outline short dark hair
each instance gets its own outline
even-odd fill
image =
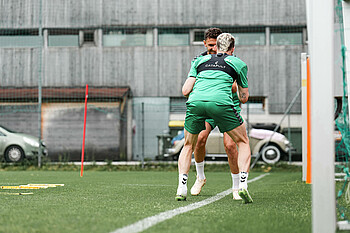
[[[204,40],[209,39],[207,38],[217,39],[217,38],[222,32],[222,30],[218,28],[210,28],[206,30],[204,34]]]

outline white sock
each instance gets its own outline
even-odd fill
[[[239,173],[237,174],[231,173],[232,181],[233,183],[232,188],[237,190],[239,189],[239,185],[240,177]]]
[[[206,179],[204,172],[204,161],[199,163],[195,162],[197,175],[199,179],[204,180],[202,179]]]
[[[239,175],[240,178],[239,183],[239,189],[243,188],[246,189],[247,189],[248,185],[247,186],[248,176],[248,172],[240,172]]]
[[[187,193],[187,185],[188,175],[186,174],[179,174],[179,182],[177,191],[177,195],[186,195]]]

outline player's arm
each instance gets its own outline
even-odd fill
[[[188,77],[185,82],[182,88],[182,92],[185,97],[188,97],[190,93],[191,93],[196,80],[196,78],[194,77]]]
[[[193,59],[191,63],[191,67],[189,73],[187,77],[188,77],[185,82],[182,88],[182,92],[184,96],[188,98],[190,93],[191,93],[195,83],[197,74],[197,66],[196,64],[198,60],[197,57]]]
[[[235,80],[232,86],[232,93],[236,93],[237,91],[237,83]]]
[[[248,69],[246,65],[244,65],[241,69],[240,74],[239,72],[239,77],[237,80],[238,93],[238,97],[241,103],[245,104],[248,100],[249,96],[248,84],[248,80],[247,73]]]
[[[249,96],[249,92],[248,88],[244,88],[239,85],[238,86],[238,96],[241,103],[245,104],[248,100]]]

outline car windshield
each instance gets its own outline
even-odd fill
[[[0,126],[0,127],[7,131],[11,133],[16,133],[16,132],[5,127],[1,125]]]

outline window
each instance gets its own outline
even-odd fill
[[[231,33],[235,38],[235,45],[264,45],[266,44],[265,37],[265,28],[263,27],[238,27],[236,28],[221,28],[223,32]],[[193,40],[193,44],[203,44],[204,37],[204,33],[206,29],[195,29],[194,31]]]
[[[94,30],[82,30],[84,31],[80,31],[80,46],[86,45],[90,45],[94,46],[96,45],[95,42]]]
[[[291,27],[283,28],[279,27],[275,28],[272,27],[270,30],[270,37],[271,45],[302,45],[303,43],[303,28],[299,27]]]
[[[249,108],[249,114],[264,114],[265,112],[265,97],[253,97],[249,96],[249,100],[247,103],[243,104],[241,104],[241,109],[246,113],[248,113],[248,106]]]
[[[41,39],[39,36],[39,30],[37,29],[1,29],[0,32],[0,47],[39,47],[41,44]]]
[[[48,30],[48,46],[55,47],[75,47],[79,46],[79,30],[69,29],[50,29],[52,30]]]
[[[158,40],[159,46],[185,46],[189,45],[189,38],[190,38],[188,29],[179,29],[173,28],[171,29],[159,29],[158,34]]]
[[[205,30],[195,30],[194,33],[194,42],[203,42],[204,38],[204,34]]]
[[[152,46],[153,44],[153,31],[152,29],[140,28],[132,28],[128,29],[110,29],[104,30],[103,41],[103,46],[109,47],[118,46]]]
[[[204,35],[205,29],[194,29],[193,31],[193,35],[192,44],[197,45],[203,45]]]
[[[235,44],[236,46],[245,45],[264,45],[266,44],[265,29],[264,27],[250,27],[244,28],[236,27],[238,28],[233,28],[221,29],[225,32],[227,32],[231,34],[235,37]]]
[[[93,44],[94,40],[94,32],[92,31],[84,31],[84,42],[92,42]]]

